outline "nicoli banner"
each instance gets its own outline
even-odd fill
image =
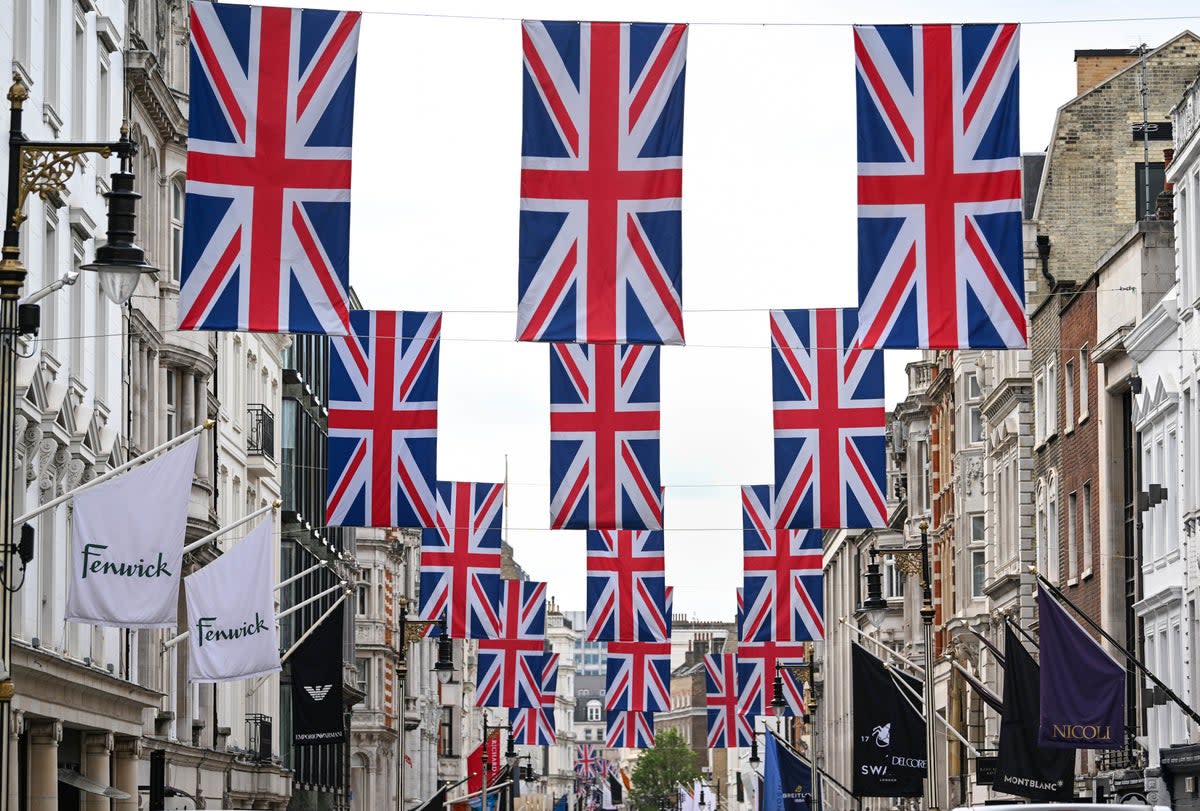
[[[273,519],[269,517],[214,563],[185,578],[190,650],[188,676],[190,682],[220,682],[238,680],[281,670],[274,611]]]
[[[73,497],[71,583],[65,614],[67,621],[128,628],[174,628],[178,617],[178,594],[189,499],[200,435],[163,454],[163,455]]]

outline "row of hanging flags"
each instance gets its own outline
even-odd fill
[[[420,617],[444,622],[450,637],[479,639],[478,704],[510,708],[525,743],[552,741],[556,659],[545,651],[545,584],[500,579],[501,485],[436,480],[440,312],[350,311],[348,294],[352,126],[360,13],[196,2],[191,3],[191,85],[180,329],[321,333],[331,336],[326,524],[422,528]],[[739,651],[708,658],[710,740],[747,745],[750,719],[772,706],[776,666],[804,661],[804,641],[822,638],[821,529],[885,526],[883,348],[1025,346],[1017,98],[1018,25],[858,25],[854,29],[858,108],[858,308],[770,311],[775,469],[771,485],[744,488],[745,570]],[[659,345],[684,345],[681,240],[685,25],[524,21],[522,25],[523,99],[516,338],[550,343],[550,528],[588,530],[588,639],[608,642],[608,745],[652,746],[654,712],[669,709],[670,609],[663,568]],[[787,713],[803,712],[801,692],[787,667],[781,667]]]

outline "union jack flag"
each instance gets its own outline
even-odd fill
[[[217,4],[199,1],[191,3],[191,86],[179,318],[180,329],[349,334],[348,269],[353,102],[360,13]]]
[[[455,482],[439,482],[437,486],[437,515],[435,528],[423,530],[421,538],[419,619],[429,621],[444,618],[450,638],[487,639],[501,622],[494,607],[501,602],[501,531],[504,490],[503,484]]]
[[[661,712],[670,709],[670,663],[671,645],[669,641],[661,642],[612,642],[607,645],[606,672],[606,699],[605,708],[610,714],[615,711]]]
[[[600,775],[600,764],[602,760],[599,748],[589,744],[581,744],[576,746],[576,754],[574,764],[577,776],[582,780],[586,781]]]
[[[706,698],[708,725],[708,748],[735,748],[751,745],[753,732],[748,715],[749,707],[740,705],[742,697],[737,688],[737,677],[736,658],[733,654],[707,654],[705,660]]]
[[[546,584],[542,582],[507,580],[501,584],[499,604],[493,608],[496,621],[489,638],[478,640],[478,666],[476,706],[519,708],[539,708],[542,704],[541,680],[545,639],[545,606]]]
[[[803,697],[803,688],[790,666],[805,664],[805,643],[753,642],[738,644],[736,664],[738,677],[739,707],[752,717],[767,715],[802,715],[806,712]],[[772,706],[775,694],[774,688],[777,663],[786,706],[781,710]]]
[[[524,82],[519,273],[518,339],[528,341],[682,344],[681,199],[684,80],[687,25],[551,22],[526,21],[523,25]]]
[[[550,365],[551,489],[551,529],[662,529],[659,455],[659,348],[647,346],[552,344]]]
[[[743,587],[736,587],[736,602],[737,606],[736,613],[736,620],[738,636],[739,641],[745,641],[744,628],[745,600],[745,593]]]
[[[555,745],[557,741],[555,725],[555,709],[559,653],[544,653],[540,682],[540,708],[509,709],[509,718],[514,742],[518,744],[531,745]]]
[[[1018,118],[1018,25],[918,25],[856,26],[854,31],[857,77],[860,332],[856,344],[870,348],[1016,348],[1026,346]]]
[[[661,531],[600,530],[587,532],[587,603],[591,608],[587,617],[587,641],[665,641],[669,639],[670,628],[665,605],[664,539]]]
[[[628,711],[608,712],[606,728],[606,746],[611,749],[622,748],[651,748],[655,745],[653,716],[651,712]]]
[[[775,525],[795,529],[824,528],[862,528],[886,526],[884,373],[882,352],[848,348],[857,324],[855,309],[820,309],[816,310],[776,310],[771,312],[775,479]]]
[[[376,527],[434,527],[435,510],[437,407],[441,313],[420,312],[355,311],[350,315],[351,335],[332,338],[329,389],[326,523],[330,525]]]
[[[824,638],[822,581],[823,573],[822,530],[775,529],[771,520],[771,487],[760,485],[742,487],[744,568],[743,590],[745,605],[742,617],[741,640],[746,641],[799,642]]]

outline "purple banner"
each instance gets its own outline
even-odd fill
[[[1040,621],[1040,683],[1041,693],[1038,744],[1044,747],[1099,749],[1121,749],[1124,745],[1125,688],[1126,672],[1064,609],[1045,589],[1039,589],[1037,596]]]

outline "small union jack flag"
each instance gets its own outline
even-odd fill
[[[736,587],[736,602],[737,606],[736,613],[736,620],[738,636],[739,641],[745,640],[744,629],[745,599],[744,587]]]
[[[600,775],[600,763],[602,759],[599,749],[591,744],[576,745],[576,752],[574,764],[576,773],[581,780],[586,781]]]
[[[706,654],[705,659],[706,699],[708,726],[708,749],[750,746],[753,738],[753,731],[748,714],[750,707],[741,705],[742,698],[737,688],[737,676],[736,659],[733,654]]]
[[[773,397],[774,401],[775,525],[795,529],[824,528],[862,528],[886,526],[884,373],[882,352],[847,348],[857,325],[855,309],[772,310],[771,314]]]
[[[555,705],[556,699],[559,653],[544,653],[540,681],[541,691],[540,696],[541,706],[536,708],[516,709],[509,709],[509,718],[514,742],[518,744],[531,745],[555,745],[557,741],[555,725]]]
[[[805,664],[805,643],[754,642],[738,644],[736,664],[738,675],[739,707],[743,707],[749,716],[775,715],[794,716],[803,715],[806,711],[803,696],[803,688],[791,667]],[[786,705],[783,709],[774,707],[776,668],[777,663]]]
[[[670,709],[670,665],[671,643],[667,642],[612,642],[607,645],[605,707],[609,712],[616,711],[662,712]]]
[[[667,634],[668,640],[672,632],[673,624],[673,602],[674,586],[668,586],[664,588],[665,604],[665,614],[667,618],[667,625],[668,629]]]
[[[444,618],[451,638],[484,639],[490,637],[500,621],[493,607],[501,602],[501,533],[504,485],[490,483],[438,482],[436,528],[423,530],[421,542],[419,619],[432,621]]]
[[[659,348],[639,345],[632,346],[552,344],[550,370],[551,488],[551,529],[662,529],[662,515],[659,458]]]
[[[351,315],[352,335],[331,339],[328,429],[328,461],[326,519],[328,525],[376,527],[434,527],[438,380],[441,313],[418,312],[354,311]]]
[[[775,529],[771,520],[771,487],[764,485],[742,487],[744,569],[743,590],[745,605],[741,632],[743,641],[799,642],[824,639],[822,585],[823,563],[822,530]]]
[[[359,13],[217,4],[198,0],[191,4],[190,109],[179,318],[180,329],[343,334],[349,334],[348,273],[352,128]]]
[[[587,617],[587,641],[667,641],[670,632],[665,603],[664,539],[662,531],[599,530],[587,532],[587,603],[591,608]]]
[[[545,606],[546,584],[542,582],[507,580],[502,583],[499,603],[493,611],[497,621],[489,638],[479,640],[476,706],[519,708],[540,708],[542,704],[541,681],[545,640]]]
[[[687,25],[550,22],[526,21],[522,27],[525,71],[519,262],[518,340],[682,344],[681,202],[683,97]]]
[[[629,711],[619,711],[607,713],[606,736],[606,746],[611,749],[624,748],[651,748],[655,745],[653,713],[649,712]]]
[[[1014,348],[1026,346],[1019,139],[1018,58],[1019,28],[1013,24],[992,25],[913,25],[855,26],[854,33],[857,80],[860,330],[856,344],[870,348]]]

